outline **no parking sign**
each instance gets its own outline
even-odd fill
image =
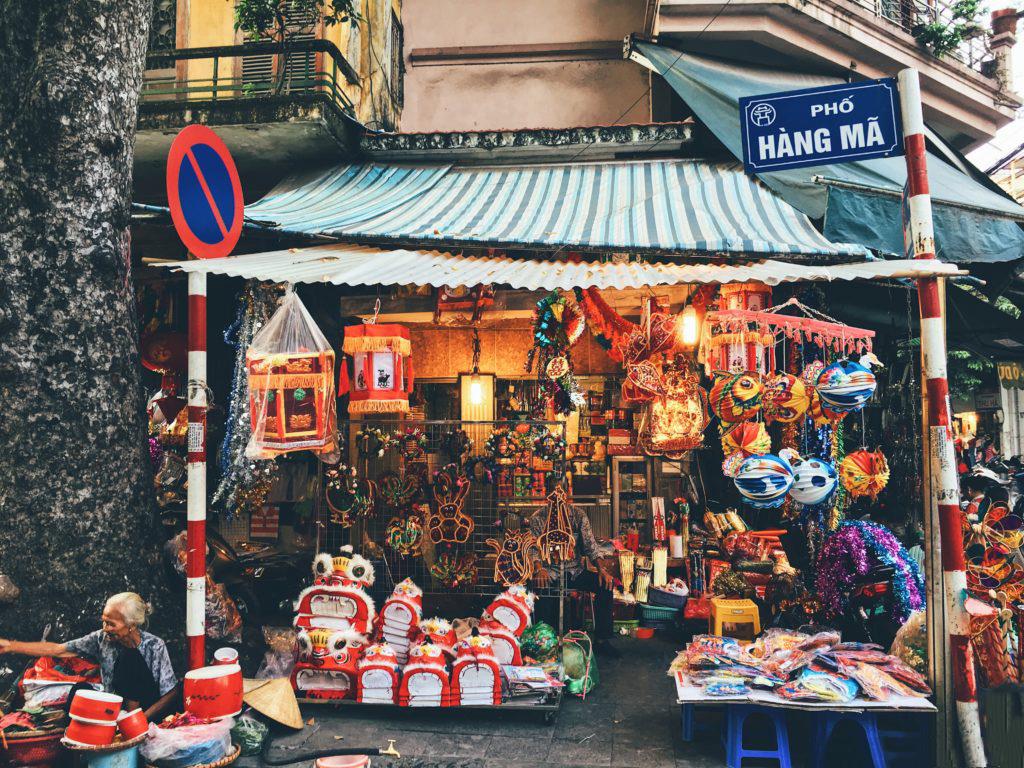
[[[229,255],[240,237],[244,216],[244,205],[241,185],[235,164],[223,141],[209,127],[198,125],[185,127],[175,138],[168,154],[166,181],[168,203],[175,228],[181,240],[191,253],[200,258],[217,258]]]

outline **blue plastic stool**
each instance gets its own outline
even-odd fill
[[[792,768],[788,736],[784,709],[744,704],[732,704],[727,706],[725,743],[726,751],[726,763],[729,768],[742,768],[743,758],[766,758],[778,760],[779,768]],[[775,730],[776,744],[775,749],[763,750],[750,749],[743,746],[743,731],[746,720],[752,714],[763,714],[771,720]]]
[[[852,720],[860,725],[865,735],[871,757],[872,768],[887,768],[887,762],[878,726],[876,713],[868,711],[858,712],[847,712],[824,710],[813,712],[815,719],[810,753],[809,768],[822,768],[829,739],[838,723],[844,720]]]

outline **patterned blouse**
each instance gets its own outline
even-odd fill
[[[582,508],[572,505],[569,520],[570,529],[575,539],[575,558],[561,565],[548,565],[546,569],[554,582],[552,586],[556,586],[560,568],[564,568],[566,579],[570,582],[578,577],[586,568],[584,557],[596,565],[600,554],[600,549],[593,533],[591,524],[588,516]],[[529,526],[531,533],[538,539],[543,532],[546,522],[546,516],[543,508],[529,520]]]
[[[89,634],[66,643],[65,648],[69,652],[87,659],[99,665],[103,687],[110,692],[114,676],[114,668],[122,646],[110,640],[102,630],[97,630]],[[164,696],[174,688],[178,682],[173,670],[167,649],[163,639],[142,630],[138,650],[151,671],[158,688],[160,696]]]

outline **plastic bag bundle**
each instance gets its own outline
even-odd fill
[[[234,724],[234,718],[225,718],[214,722],[170,728],[162,728],[154,724],[150,724],[148,739],[140,743],[140,754],[146,763],[162,768],[184,768],[216,762],[229,754],[232,748],[230,732]]]
[[[231,731],[232,740],[240,746],[242,756],[251,756],[260,754],[263,743],[269,732],[268,726],[256,719],[248,716],[241,716]]]
[[[317,453],[331,453],[336,445],[335,355],[330,345],[297,295],[289,287],[276,312],[254,339],[247,352],[247,360],[252,436],[246,448],[247,457],[264,459],[292,451],[311,450]]]

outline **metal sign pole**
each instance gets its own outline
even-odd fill
[[[205,666],[206,536],[206,454],[207,368],[207,275],[202,272],[191,272],[188,277],[188,305],[189,317],[188,340],[188,394],[187,499],[186,632],[188,643],[188,663],[190,670]]]
[[[966,584],[965,564],[961,532],[957,466],[952,437],[948,386],[944,307],[938,277],[918,279],[923,379],[927,390],[927,417],[929,452],[923,459],[930,464],[930,496],[927,513],[930,523],[940,531],[941,554],[932,553],[931,562],[941,561],[943,573],[944,622],[934,629],[941,631],[932,647],[940,646],[938,637],[948,637],[947,651],[952,655],[951,664],[958,722],[965,761],[969,768],[982,768],[987,765],[982,739],[977,701],[973,653],[969,637],[969,618],[964,603]],[[906,68],[898,75],[908,181],[909,224],[915,259],[935,259],[935,243],[927,169],[926,148],[918,71]],[[945,696],[939,691],[938,702],[942,703]],[[929,610],[930,617],[943,612]]]

